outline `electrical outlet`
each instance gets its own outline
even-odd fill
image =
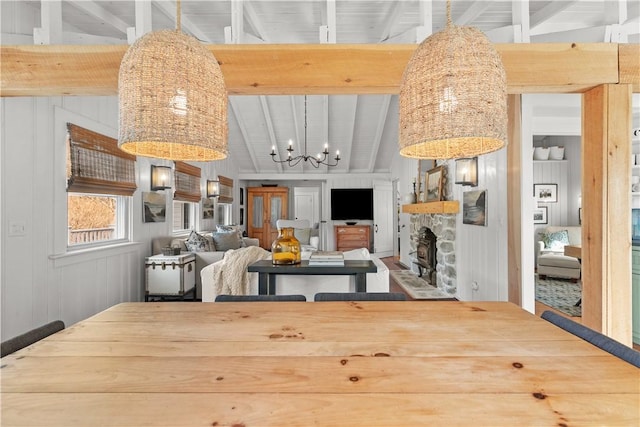
[[[476,281],[472,281],[471,284],[471,288],[473,291],[477,291],[479,290],[479,286],[477,282]]]

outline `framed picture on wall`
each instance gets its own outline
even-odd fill
[[[244,225],[244,208],[240,208],[240,220],[239,225]]]
[[[142,192],[143,210],[143,223],[158,222],[165,222],[166,208],[166,196],[164,192],[160,193],[156,192]]]
[[[483,226],[487,226],[486,217],[487,208],[486,199],[486,190],[482,190],[478,191],[469,191],[463,193],[463,224]]]
[[[547,216],[548,212],[548,208],[545,206],[541,207],[534,208],[533,215],[533,223],[536,224],[547,224],[548,222]]]
[[[240,206],[244,205],[244,188],[242,187],[240,187],[239,192],[239,204]]]
[[[557,184],[534,184],[534,197],[538,202],[545,203],[556,203],[558,200],[557,196],[558,186]]]
[[[426,172],[426,177],[425,182],[426,186],[425,197],[425,202],[438,201],[442,200],[443,166],[438,166]]]

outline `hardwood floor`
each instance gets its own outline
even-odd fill
[[[389,270],[398,270],[407,269],[399,266],[399,259],[395,257],[386,257],[380,259],[386,265]],[[389,291],[395,293],[401,293],[405,294],[408,300],[414,300],[404,289],[396,283],[390,275],[389,280]]]

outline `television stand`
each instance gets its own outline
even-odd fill
[[[336,251],[343,251],[361,248],[365,248],[370,251],[370,233],[371,227],[367,225],[336,225],[334,228]]]

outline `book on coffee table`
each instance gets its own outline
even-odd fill
[[[309,259],[309,266],[344,266],[344,257],[342,252],[336,251],[318,251],[312,253]]]

